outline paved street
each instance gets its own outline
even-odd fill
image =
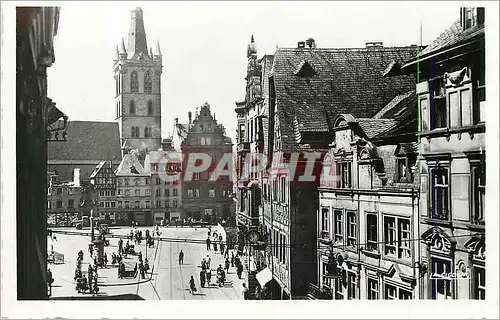
[[[217,287],[201,288],[199,278],[201,259],[209,254],[211,258],[212,278],[212,284],[215,280],[216,269],[219,264],[223,264],[223,256],[212,251],[207,252],[205,244],[176,242],[156,241],[154,248],[146,248],[145,241],[139,246],[135,246],[136,250],[140,250],[144,258],[148,258],[151,268],[145,280],[140,279],[140,275],[135,279],[117,279],[117,267],[98,269],[98,280],[100,287],[99,297],[111,299],[130,298],[153,300],[190,300],[194,299],[221,300],[227,300],[242,299],[242,283],[245,277],[245,272],[241,280],[237,279],[236,268],[230,268],[226,285],[221,288]],[[88,245],[90,237],[86,235],[71,235],[57,234],[57,241],[53,242],[49,240],[48,248],[53,247],[54,251],[64,254],[65,263],[58,265],[52,264],[48,267],[52,270],[54,279],[52,299],[69,299],[73,297],[84,298],[90,298],[90,294],[76,294],[75,283],[73,279],[76,262],[77,252],[81,249],[84,253],[84,262],[82,270],[86,272],[89,261]],[[165,237],[190,240],[202,240],[206,239],[208,228],[161,228],[161,237]],[[111,253],[118,251],[118,238],[109,238],[110,246],[104,248],[110,261]],[[193,296],[189,292],[189,278],[193,275],[198,290]],[[128,271],[133,268],[137,259],[134,255],[124,260]],[[122,228],[120,229],[111,229],[110,232],[115,235],[126,235],[130,233],[130,228]],[[178,256],[181,249],[184,253],[184,263],[181,267],[178,262]],[[75,228],[69,228],[64,230],[75,232]],[[138,228],[143,230],[143,235],[146,228]]]

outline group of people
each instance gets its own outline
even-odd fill
[[[81,249],[78,253],[74,280],[76,281],[76,289],[78,293],[85,293],[87,290],[94,295],[99,292],[98,281],[98,272],[97,274],[98,266],[94,257],[94,265],[89,264],[87,274],[85,277],[82,272],[83,252]]]
[[[217,282],[218,286],[221,287],[226,283],[226,276],[229,272],[229,267],[236,268],[236,272],[240,280],[241,278],[243,270],[243,265],[238,254],[235,255],[232,251],[229,259],[229,248],[224,245],[223,237],[216,232],[212,232],[209,226],[208,235],[206,241],[206,246],[208,252],[213,248],[214,252],[218,254],[218,245],[219,243],[220,252],[224,257],[224,267],[221,263],[216,270]],[[201,270],[199,274],[199,279],[201,287],[204,288],[205,286],[210,287],[212,284],[212,278],[211,259],[208,253],[207,257],[202,259],[201,264]],[[196,293],[196,288],[193,275],[191,276],[189,284],[190,292],[192,294]],[[183,256],[182,249],[179,255],[179,264],[182,264]]]

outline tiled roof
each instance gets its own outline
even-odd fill
[[[401,110],[401,107],[405,105],[404,103],[410,102],[413,101],[412,96],[415,96],[415,92],[416,91],[412,90],[406,93],[398,95],[379,111],[372,119],[391,118]],[[412,105],[415,107],[416,109],[416,105]]]
[[[373,116],[396,96],[407,92],[415,88],[415,80],[413,75],[383,78],[382,73],[392,61],[405,61],[414,56],[416,47],[398,47],[391,48],[335,49],[319,49],[299,48],[293,49],[281,48],[277,50],[274,59],[272,75],[274,79],[282,141],[284,146],[296,145],[295,135],[296,131],[303,132],[307,131],[326,132],[332,128],[335,115],[345,113],[368,118]],[[311,77],[303,77],[293,74],[305,60],[318,74]],[[297,118],[296,129],[293,124],[295,117]]]
[[[399,125],[399,121],[392,119],[384,119],[362,118],[355,118],[358,124],[369,139],[373,138]]]
[[[118,176],[149,176],[150,174],[143,168],[134,152],[130,152],[132,153],[125,154],[120,164],[114,173]]]
[[[436,39],[428,46],[420,52],[420,57],[426,56],[441,50],[454,46],[467,41],[477,36],[484,35],[484,24],[474,26],[468,29],[464,30],[461,25],[460,20],[457,20]]]
[[[48,143],[48,160],[106,160],[121,161],[120,139],[118,123],[114,122],[75,121],[68,122],[67,135],[67,142],[56,142]]]

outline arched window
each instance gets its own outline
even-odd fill
[[[135,104],[134,100],[132,100],[130,101],[129,110],[129,114],[131,115],[135,115]]]
[[[139,92],[139,89],[138,76],[136,71],[133,71],[131,74],[131,92]]]
[[[153,115],[153,104],[152,100],[149,100],[148,103],[147,107],[148,111],[148,115],[151,115],[149,116]]]
[[[132,127],[131,130],[131,137],[134,138],[135,136],[135,127]]]
[[[147,93],[152,93],[152,81],[151,77],[150,72],[146,72],[145,76],[144,77],[144,92]]]
[[[149,131],[147,127],[145,127],[144,130],[144,137],[147,138],[149,137]]]

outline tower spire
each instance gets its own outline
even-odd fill
[[[122,37],[120,47],[118,51],[118,58],[121,59],[126,59],[127,57],[127,52],[125,48],[124,40]]]
[[[137,55],[149,56],[148,49],[145,31],[144,24],[142,8],[138,7],[135,10],[131,11],[131,15],[130,30],[128,36],[128,41],[127,45],[128,57],[130,59]]]

